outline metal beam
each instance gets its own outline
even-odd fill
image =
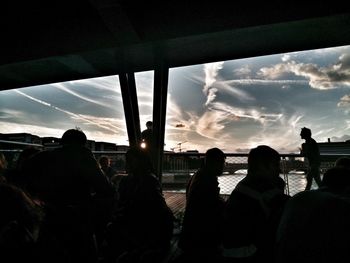
[[[155,170],[156,174],[159,178],[161,182],[162,168],[164,147],[165,123],[166,119],[166,109],[168,86],[168,81],[169,67],[165,64],[164,60],[160,59],[156,65],[154,73],[154,85],[153,108],[153,139],[155,143],[155,150],[153,156],[153,163]]]
[[[140,125],[139,113],[137,96],[135,80],[134,73],[120,73],[119,76],[122,97],[124,109],[125,118],[126,122],[129,144],[131,147],[140,145],[140,140],[141,136]]]

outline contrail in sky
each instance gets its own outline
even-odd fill
[[[85,101],[93,103],[101,106],[110,108],[114,109],[115,108],[111,106],[101,102],[88,98],[77,93],[68,88],[61,83],[57,83],[53,85],[51,86],[53,86],[72,95],[81,99]]]
[[[112,128],[109,127],[105,125],[100,124],[90,120],[90,119],[83,116],[79,114],[76,114],[72,112],[62,109],[51,104],[41,100],[33,97],[24,93],[23,92],[18,90],[13,90],[17,93],[29,99],[48,107],[52,108],[56,110],[64,113],[76,119],[81,119],[79,120],[85,121],[91,124],[95,125],[99,127],[110,131],[115,132],[115,129],[122,130],[121,128],[116,126],[109,123],[108,123]]]

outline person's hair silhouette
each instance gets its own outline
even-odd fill
[[[85,145],[87,141],[87,138],[85,134],[81,130],[75,129],[70,129],[66,131],[65,131],[63,135],[62,134],[61,143],[63,145]]]

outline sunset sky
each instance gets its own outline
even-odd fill
[[[350,139],[350,46],[281,54],[205,64],[170,69],[169,80],[165,142],[165,149],[178,151],[179,142],[183,151],[196,149],[202,152],[211,147],[218,147],[227,152],[248,152],[250,148],[263,144],[270,145],[282,153],[299,152],[298,148],[303,141],[299,138],[300,129],[305,126],[310,128],[317,142],[326,142],[328,137],[333,141],[344,141]],[[118,75],[99,78],[65,82],[5,91],[0,92],[0,133],[11,133],[24,132],[42,136],[60,137],[65,130],[76,127],[81,128],[91,140],[112,142],[122,145],[128,145],[124,114]],[[142,130],[146,128],[145,123],[152,118],[153,71],[136,73],[136,81]]]

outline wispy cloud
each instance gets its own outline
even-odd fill
[[[114,107],[103,102],[101,102],[97,100],[89,98],[74,91],[65,86],[65,84],[63,83],[54,83],[56,84],[52,84],[52,86],[68,93],[78,98],[91,103],[97,104],[97,105],[113,109]]]
[[[336,105],[339,107],[350,107],[350,94],[346,94],[348,95],[345,95],[341,98],[339,103]]]
[[[298,115],[300,116],[296,115],[298,116],[293,115],[293,117],[292,115],[288,122],[290,126],[291,126],[294,130],[297,126],[298,128],[299,122],[303,117],[303,115]]]
[[[0,116],[0,120],[3,121],[14,119],[21,120],[27,117],[27,114],[23,111],[19,110],[7,109],[1,109]]]
[[[227,119],[231,120],[250,119],[257,121],[258,121],[263,124],[267,122],[274,122],[279,120],[283,115],[281,113],[275,114],[277,113],[264,113],[255,108],[242,108],[234,107],[225,103],[221,102],[217,102],[212,104],[212,109],[223,112]]]
[[[66,82],[61,82],[66,86],[73,86],[88,87],[92,87],[100,92],[107,91],[114,93],[119,94],[121,93],[120,88],[119,80],[118,76],[113,75],[113,76],[102,77],[96,78],[79,80]]]
[[[198,120],[198,122],[196,126],[196,131],[201,135],[205,137],[210,139],[217,140],[219,133],[226,127],[220,122],[226,122],[227,120],[227,114],[223,114],[222,112],[216,111],[206,111]]]
[[[42,136],[43,137],[58,137],[62,135],[64,131],[63,129],[57,128],[49,128],[38,125],[32,124],[34,125],[19,123],[2,121],[0,123],[0,129],[2,133],[22,133],[24,132]]]
[[[70,116],[73,120],[74,119],[84,122],[82,123],[86,123],[97,126],[106,130],[109,130],[110,132],[123,131],[124,133],[124,129],[122,129],[116,125],[112,124],[116,122],[116,120],[114,120],[113,122],[111,118],[97,118],[97,117],[80,114],[78,114],[62,109],[53,105],[42,100],[40,100],[21,91],[17,90],[15,90],[15,92],[29,99],[38,103],[56,110],[66,114]]]
[[[275,79],[237,79],[233,80],[229,80],[225,82],[231,84],[251,85],[262,85],[281,84],[303,84],[308,83],[307,81],[303,80],[291,80],[285,79],[281,80]]]
[[[232,96],[239,100],[244,101],[254,101],[255,99],[255,98],[246,92],[233,86],[232,84],[236,83],[238,83],[233,80],[228,80],[230,81],[218,81],[215,86],[217,86],[220,90],[220,91],[224,93]]]
[[[300,137],[300,128],[304,126],[310,127],[316,140],[325,142],[328,137],[338,141],[349,139],[350,123],[348,119],[350,111],[350,58],[349,47],[343,48],[290,53],[230,62],[221,62],[170,69],[166,124],[166,149],[177,146],[179,142],[185,142],[182,149],[197,149],[203,152],[211,147],[218,147],[229,152],[241,151],[246,152],[260,144],[267,144],[282,152],[296,152],[303,141]],[[93,140],[116,142],[120,144],[127,144],[126,128],[122,107],[119,80],[118,76],[107,77],[44,85],[45,92],[41,93],[40,89],[33,91],[24,89],[2,93],[0,100],[0,132],[27,132],[44,136],[56,136],[64,132],[63,127],[72,126],[80,126]],[[145,122],[152,119],[153,72],[135,73],[140,115],[142,129]],[[46,128],[36,123],[46,123],[48,119],[52,120],[48,125],[55,128]],[[306,91],[308,84],[313,90]],[[173,93],[171,88],[176,89]]]
[[[203,93],[207,96],[207,100],[205,104],[206,105],[210,104],[215,98],[216,96],[217,89],[213,87],[214,82],[215,83],[219,70],[222,69],[224,62],[218,62],[214,63],[204,64],[205,80],[205,84],[203,88]]]
[[[338,88],[342,86],[350,87],[350,54],[342,54],[337,62],[327,67],[321,67],[316,64],[308,63],[299,63],[295,61],[288,61],[284,63],[277,64],[271,67],[264,67],[260,69],[259,75],[265,77],[269,79],[276,79],[282,77],[286,73],[293,73],[297,76],[304,77],[309,80],[309,85],[313,88],[323,90]]]
[[[16,90],[13,91],[31,100],[39,103],[40,104],[50,107],[52,106],[51,104],[39,99],[38,99],[26,94],[23,92],[19,90],[14,89]]]
[[[234,75],[245,78],[250,78],[251,72],[252,72],[251,68],[247,65],[244,65],[243,67],[236,69],[235,68],[233,72],[234,74]]]

